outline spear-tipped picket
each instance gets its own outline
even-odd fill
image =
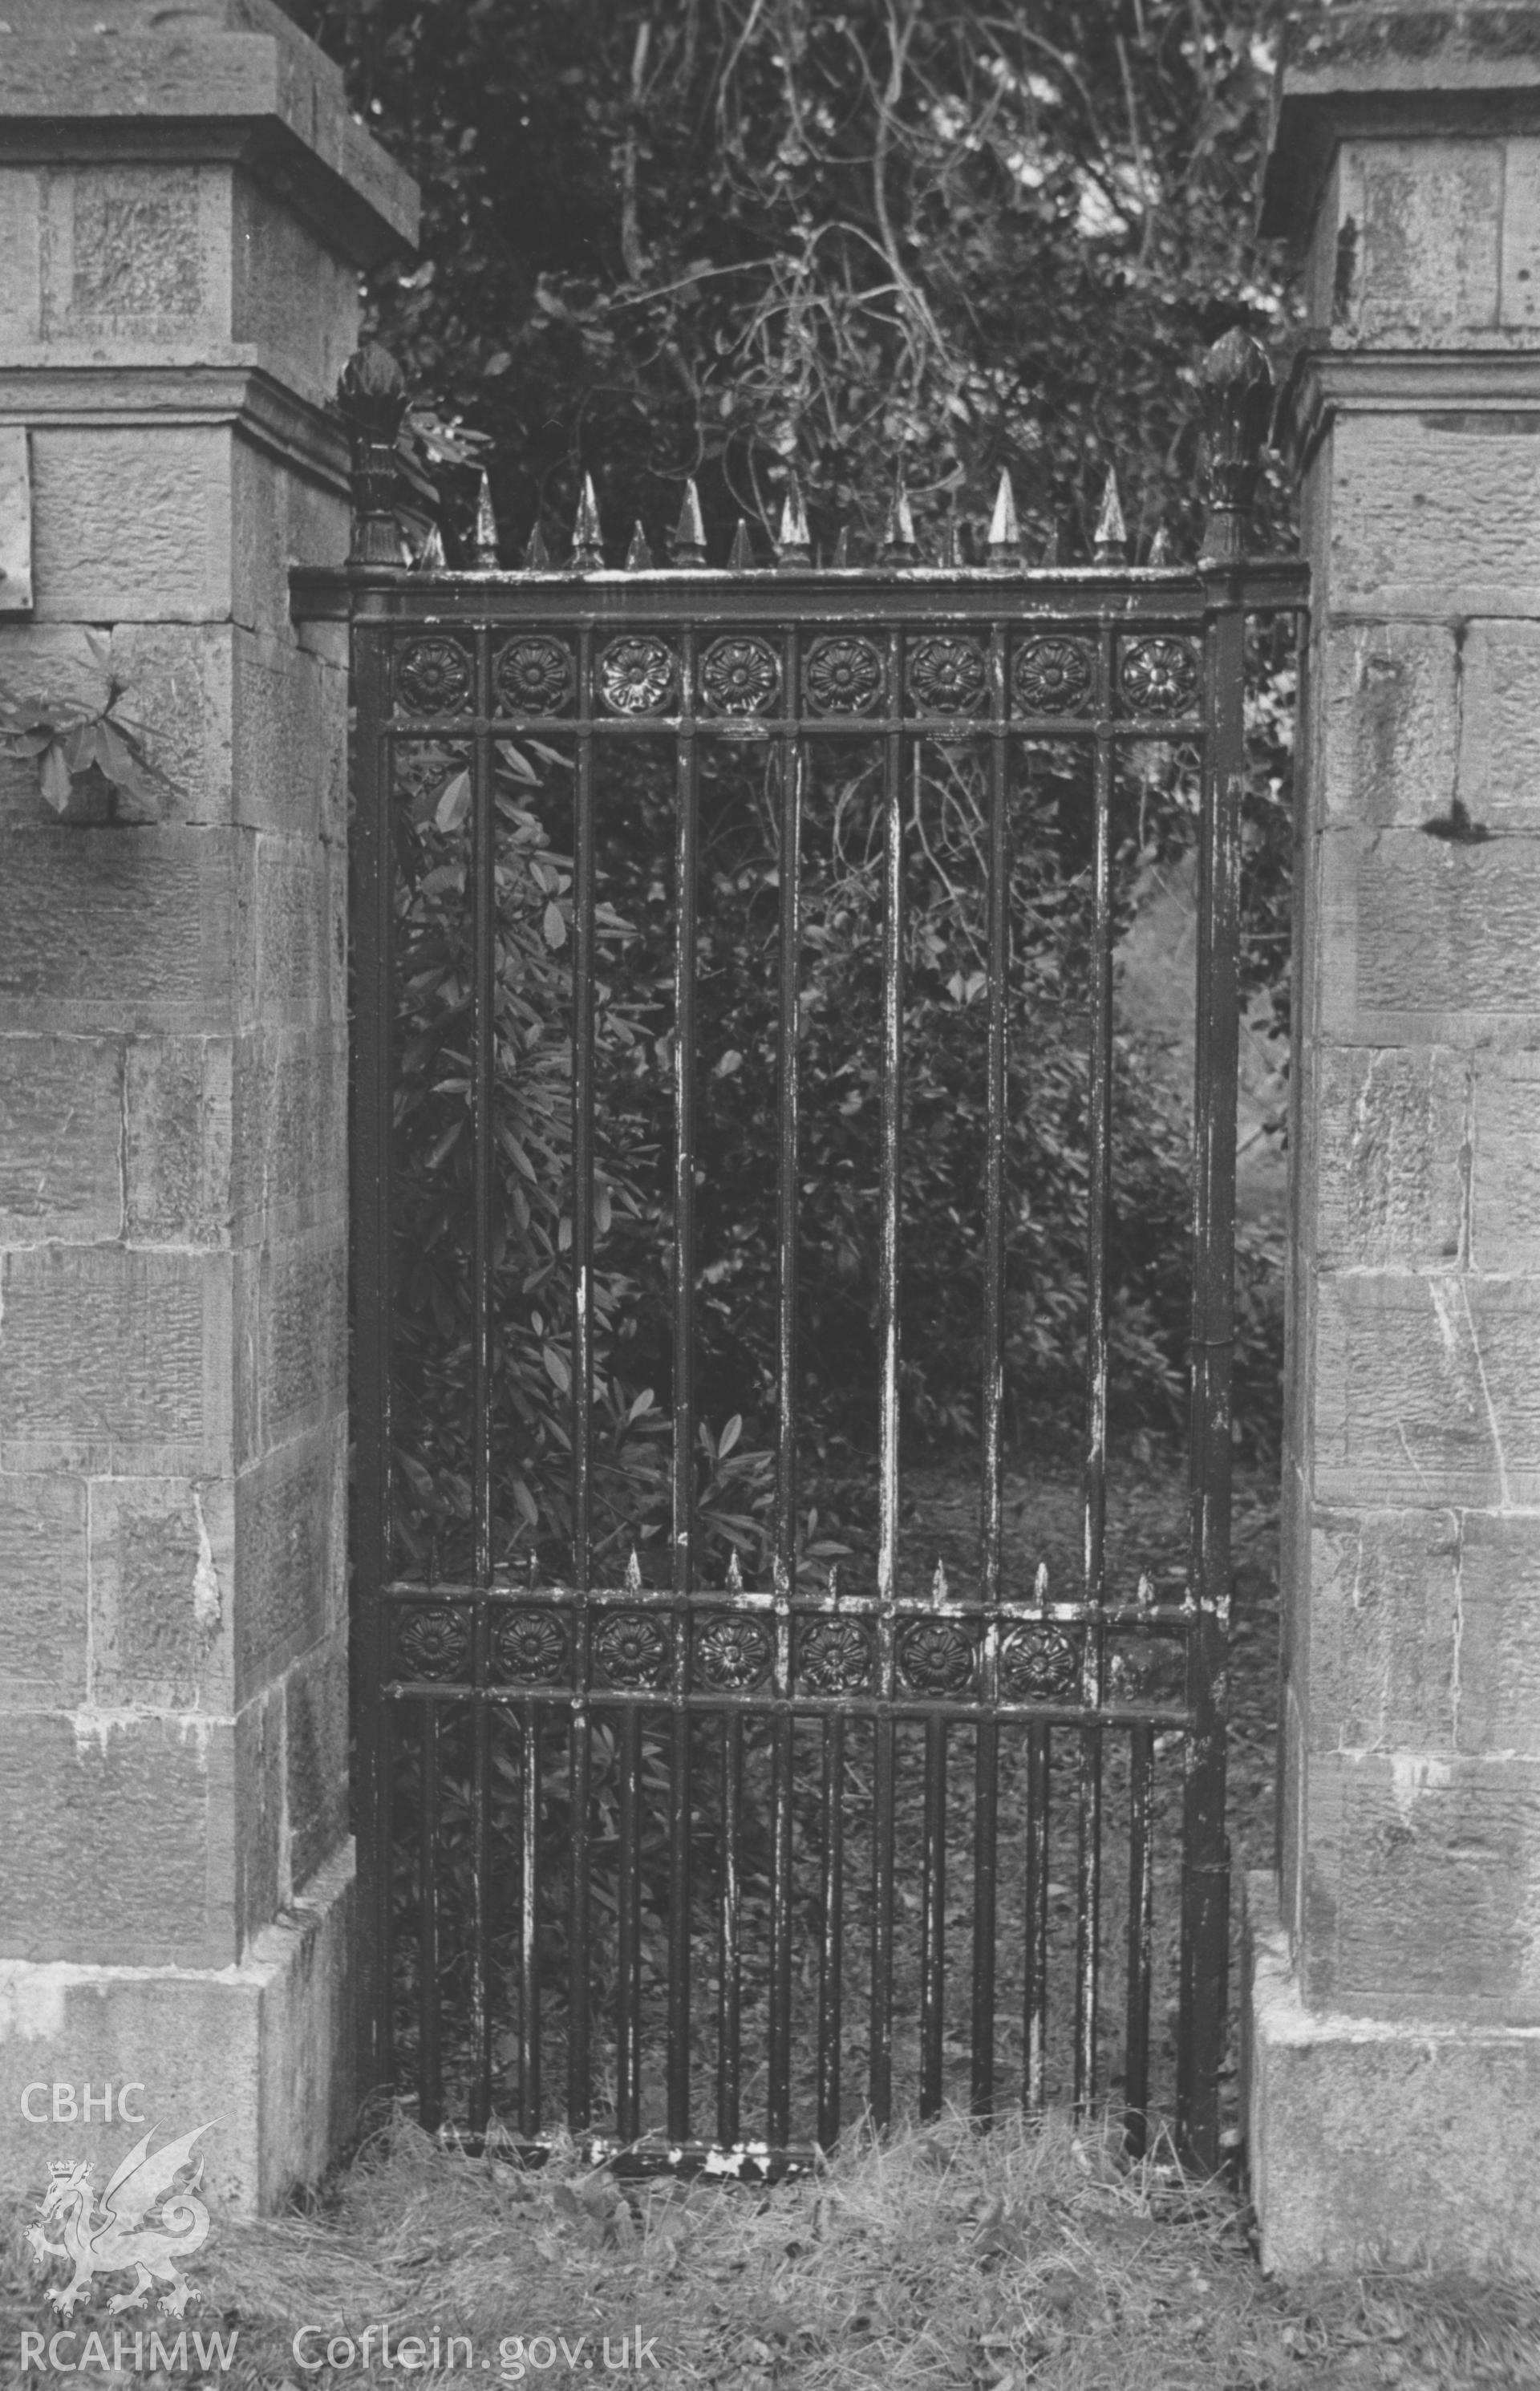
[[[1039,1606],[1046,1605],[1049,1594],[1049,1576],[1046,1561],[1040,1561],[1036,1572],[1034,1599]]]
[[[912,511],[901,465],[897,475],[885,531],[882,562],[888,564],[906,564],[916,561],[916,545]]]
[[[1041,567],[1047,569],[1056,569],[1060,562],[1060,536],[1058,523],[1055,519],[1051,524],[1044,542],[1040,561]]]
[[[733,1595],[744,1592],[744,1583],[738,1552],[734,1547],[730,1554],[726,1576],[726,1590]]]
[[[654,558],[640,518],[635,524],[625,562],[625,569],[628,572],[647,571],[653,568]]]
[[[1171,560],[1171,546],[1169,535],[1165,524],[1158,526],[1151,542],[1145,563],[1152,567],[1162,567],[1168,565]]]
[[[550,570],[551,562],[537,514],[525,550],[524,569],[530,572]]]
[[[729,559],[729,568],[733,571],[752,570],[755,561],[746,519],[739,516]]]
[[[434,523],[430,526],[426,536],[414,561],[417,569],[424,571],[442,571],[446,569],[446,559],[441,532],[437,523]]]
[[[953,517],[947,522],[943,536],[943,561],[948,569],[955,570],[960,568],[963,562],[962,539],[962,527],[957,518]]]
[[[634,1544],[629,1553],[625,1574],[625,1584],[628,1594],[635,1595],[642,1592],[642,1578],[640,1560]]]
[[[578,572],[602,569],[604,562],[596,494],[591,475],[585,473],[573,535],[573,565]]]
[[[1125,561],[1127,554],[1127,532],[1114,469],[1109,469],[1094,532],[1094,558],[1100,564]]]
[[[672,543],[675,562],[679,565],[696,568],[704,567],[707,561],[704,523],[696,483],[692,478],[688,480]]]
[[[840,570],[847,569],[849,564],[849,530],[848,525],[841,525],[830,562],[832,569]]]
[[[809,566],[812,562],[809,529],[803,497],[796,475],[788,478],[776,544],[777,564],[783,568]]]
[[[828,1564],[827,1572],[827,1595],[832,1607],[837,1609],[841,1600],[839,1564],[835,1561]]]
[[[988,534],[988,553],[990,564],[996,566],[1009,566],[1020,563],[1020,526],[1014,489],[1008,470],[1003,468]]]
[[[932,1604],[938,1608],[948,1602],[950,1591],[943,1562],[938,1558],[932,1584],[931,1595]]]
[[[497,570],[500,561],[500,546],[488,474],[485,469],[481,472],[472,544],[474,563],[477,569]]]
[[[1149,1608],[1154,1598],[1154,1589],[1147,1571],[1141,1571],[1137,1584],[1135,1600],[1138,1608],[1142,1609]]]

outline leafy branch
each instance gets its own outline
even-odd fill
[[[148,760],[142,726],[118,710],[123,686],[113,680],[106,704],[96,708],[62,696],[41,693],[11,697],[0,691],[0,736],[18,756],[34,760],[38,791],[56,814],[65,815],[77,790],[95,769],[112,791],[132,799],[138,818],[159,819],[165,779]]]

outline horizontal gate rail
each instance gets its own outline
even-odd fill
[[[881,2125],[894,2113],[899,2050],[912,2049],[922,2114],[939,2108],[946,2085],[956,1894],[965,1895],[973,1947],[967,1980],[968,2097],[987,2119],[1005,2099],[1048,2097],[1051,1908],[1072,1829],[1075,1927],[1069,2083],[1082,2106],[1098,2098],[1108,1751],[1128,1801],[1122,2103],[1137,2147],[1151,2112],[1156,1763],[1179,1742],[1184,1770],[1175,2121],[1183,2148],[1204,2167],[1218,2161],[1229,1872],[1223,1827],[1239,826],[1247,616],[1300,609],[1304,568],[1240,549],[1270,381],[1256,346],[1233,334],[1210,357],[1210,519],[1197,565],[1129,564],[1114,496],[1099,532],[1098,562],[1029,569],[1007,485],[986,565],[918,562],[900,497],[885,562],[815,567],[792,499],[776,556],[756,562],[741,528],[731,567],[706,563],[692,494],[680,519],[679,562],[604,563],[587,490],[569,565],[411,567],[401,561],[393,472],[404,394],[369,351],[344,378],[356,447],[356,547],[346,569],[293,575],[297,614],[348,620],[359,731],[354,764],[355,1793],[366,1938],[368,2074],[397,2082],[405,2033],[420,2115],[538,2147],[561,2113],[595,2149],[772,2173],[829,2146],[855,2097],[845,2067],[857,1961],[865,1967],[865,2098]],[[1189,1535],[1187,1569],[1110,1583],[1106,1546],[1109,1282],[1115,1109],[1112,854],[1114,774],[1138,742],[1183,743],[1201,757]],[[929,1598],[900,1590],[899,1356],[904,1151],[905,777],[925,742],[985,758],[987,1002],[979,1571],[955,1590],[938,1566]],[[1020,760],[1045,743],[1084,752],[1090,789],[1083,1567],[1073,1597],[1012,1587],[1003,1537],[1011,811]],[[882,901],[874,1567],[869,1582],[819,1582],[798,1561],[801,866],[811,769],[851,740],[877,759]],[[696,1557],[697,1086],[703,768],[733,749],[773,763],[778,927],[774,1346],[778,1393],[768,1583],[702,1584]],[[600,1001],[598,770],[637,741],[671,743],[674,1074],[669,1191],[672,1442],[664,1584],[595,1557],[596,1006]],[[547,742],[571,766],[570,1531],[568,1564],[509,1567],[498,1511],[498,742]],[[464,1095],[470,1121],[465,1544],[454,1567],[402,1568],[392,1528],[399,771],[435,743],[462,760],[468,788]],[[1020,1893],[1019,2083],[1004,2087],[996,2058],[1004,1787]],[[1180,1696],[1119,1694],[1125,1649],[1166,1650]],[[914,2015],[897,2014],[899,1906],[916,1908]],[[971,1743],[971,1845],[956,1878],[953,1788]],[[912,1746],[923,1751],[918,1808],[904,1794]],[[714,2130],[702,2130],[699,2084],[710,2074]]]

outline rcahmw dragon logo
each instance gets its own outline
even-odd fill
[[[157,2279],[170,2285],[158,2303],[162,2312],[180,2317],[196,2293],[177,2265],[202,2245],[210,2229],[209,2211],[195,2194],[204,2173],[201,2154],[190,2185],[166,2198],[178,2174],[191,2163],[191,2146],[210,2126],[205,2125],[149,2155],[152,2127],[115,2170],[97,2208],[88,2162],[54,2161],[40,2211],[43,2223],[31,2228],[25,2239],[41,2268],[55,2257],[71,2261],[74,2271],[68,2284],[49,2288],[45,2295],[62,2318],[69,2318],[97,2275],[136,2271],[135,2284],[108,2302],[110,2314],[144,2307]],[[47,2240],[45,2227],[54,2218],[59,2219],[60,2241]],[[160,2202],[159,2218],[147,2226],[144,2219]]]

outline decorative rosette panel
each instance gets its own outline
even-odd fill
[[[414,640],[397,652],[395,677],[395,694],[399,704],[411,713],[422,716],[444,716],[470,710],[474,681],[472,655],[459,642],[443,636]]]
[[[499,1678],[530,1685],[555,1685],[566,1680],[570,1664],[569,1629],[566,1621],[552,1609],[520,1608],[495,1614],[491,1641],[495,1670]]]
[[[732,716],[760,715],[773,711],[781,691],[782,668],[776,650],[767,639],[750,634],[720,638],[706,647],[699,667],[702,700],[713,711]]]
[[[1200,673],[1193,644],[1178,638],[1150,638],[1123,644],[1119,657],[1119,688],[1123,709],[1141,716],[1175,717],[1190,710],[1198,690]]]
[[[877,709],[886,689],[886,666],[883,652],[872,640],[856,635],[835,634],[815,639],[808,648],[803,667],[804,693],[809,709],[817,716],[866,715]]]
[[[974,1636],[959,1622],[942,1618],[922,1618],[909,1621],[899,1631],[897,1648],[899,1669],[904,1683],[914,1692],[925,1695],[961,1695],[972,1688],[977,1648]]]
[[[510,640],[498,653],[493,672],[499,704],[509,713],[550,716],[569,709],[576,686],[576,666],[571,649],[563,642],[549,635],[524,635]]]
[[[670,1668],[671,1642],[668,1622],[643,1611],[610,1611],[595,1628],[591,1644],[595,1672],[604,1682],[625,1688],[658,1687],[666,1681]]]
[[[853,1618],[822,1618],[800,1622],[796,1641],[796,1674],[803,1688],[820,1694],[857,1693],[868,1689],[874,1671],[874,1647],[870,1622]]]
[[[399,1675],[426,1680],[459,1680],[468,1675],[472,1650],[471,1621],[467,1612],[446,1606],[422,1606],[397,1615],[395,1640],[395,1669]]]
[[[987,654],[982,643],[975,640],[951,636],[933,636],[918,639],[910,649],[905,676],[909,697],[915,709],[924,714],[950,716],[977,714],[987,703],[989,682]]]
[[[709,1617],[697,1624],[694,1641],[694,1679],[701,1688],[746,1693],[760,1685],[769,1676],[775,1655],[772,1630],[758,1619],[747,1615],[729,1613]]]
[[[1013,691],[1016,712],[1035,716],[1074,716],[1088,710],[1095,682],[1094,653],[1089,641],[1065,637],[1045,637],[1026,641],[1016,649],[1012,668]]]
[[[1010,1629],[1002,1641],[999,1659],[999,1683],[1002,1693],[1012,1700],[1068,1701],[1076,1698],[1080,1681],[1080,1656],[1071,1639],[1054,1627],[1022,1624]]]
[[[603,649],[598,663],[598,685],[604,703],[615,713],[635,716],[665,711],[679,693],[679,668],[677,656],[666,641],[652,636],[633,636],[614,640]]]

